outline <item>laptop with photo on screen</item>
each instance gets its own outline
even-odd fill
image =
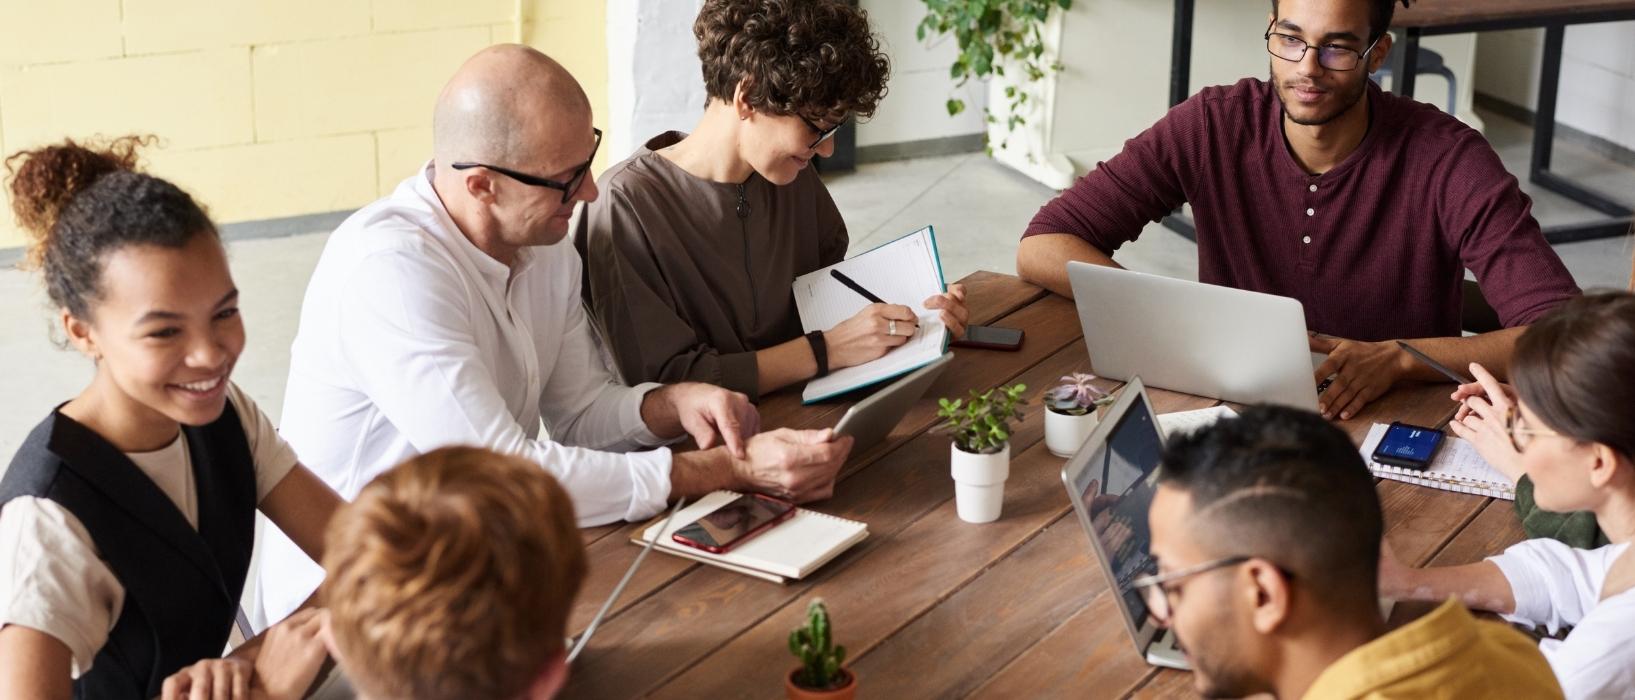
[[[1156,563],[1150,553],[1148,512],[1156,485],[1156,474],[1163,447],[1163,429],[1139,378],[1132,378],[1083,446],[1063,466],[1061,477],[1079,522],[1087,534],[1128,633],[1137,650],[1149,664],[1184,670],[1191,670],[1171,631],[1161,627],[1151,618],[1142,593],[1129,585],[1134,580],[1156,572]]]

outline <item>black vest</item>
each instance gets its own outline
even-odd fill
[[[198,527],[196,531],[166,494],[121,452],[90,429],[55,411],[31,432],[0,481],[0,506],[21,495],[48,499],[64,507],[83,523],[98,551],[126,591],[123,607],[105,645],[95,656],[91,670],[74,683],[75,698],[151,698],[159,695],[166,677],[204,658],[219,658],[226,645],[252,555],[256,488],[253,458],[237,412],[230,402],[220,418],[204,427],[184,427],[197,494]]]

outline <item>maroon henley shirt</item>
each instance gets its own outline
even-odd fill
[[[1434,107],[1384,92],[1370,81],[1367,89],[1372,125],[1356,151],[1328,173],[1311,176],[1292,157],[1283,134],[1281,102],[1270,83],[1246,78],[1233,85],[1207,88],[1182,104],[1038,211],[1024,234],[1070,233],[1109,254],[1185,202],[1191,203],[1197,234],[1200,281],[1294,298],[1303,303],[1308,329],[1344,338],[1366,341],[1460,335],[1464,269],[1470,270],[1506,328],[1530,323],[1580,291],[1530,214],[1531,202],[1481,134]]]

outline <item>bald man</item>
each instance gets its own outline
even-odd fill
[[[826,431],[759,431],[759,417],[743,395],[704,384],[622,386],[605,366],[581,305],[580,259],[571,245],[560,245],[576,203],[594,200],[598,190],[588,172],[601,138],[583,90],[557,62],[526,46],[503,45],[483,50],[461,67],[439,96],[433,117],[433,159],[386,197],[350,216],[330,237],[308,287],[294,344],[280,432],[307,464],[343,496],[353,498],[372,477],[409,458],[447,445],[477,445],[529,458],[554,475],[568,490],[582,526],[651,517],[670,500],[720,489],[754,490],[802,501],[827,497],[852,442]],[[293,611],[320,583],[322,571],[278,532],[265,536],[260,621],[273,622]],[[675,453],[661,446],[690,435],[702,449]]]

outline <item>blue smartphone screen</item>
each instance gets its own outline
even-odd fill
[[[1387,457],[1427,465],[1444,436],[1440,431],[1402,424],[1393,424],[1382,439],[1375,453],[1377,457]]]

